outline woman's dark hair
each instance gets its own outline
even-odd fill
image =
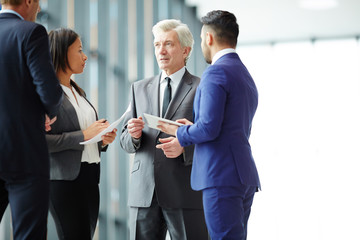
[[[214,37],[221,43],[226,43],[234,47],[236,47],[237,43],[237,39],[239,32],[239,27],[235,15],[229,12],[220,10],[215,10],[205,14],[207,15],[203,17],[202,16],[201,21],[204,26],[209,27],[214,30],[216,36]]]
[[[71,69],[68,60],[68,49],[80,36],[74,31],[70,29],[66,28],[60,28],[50,31],[49,36],[50,51],[55,71],[56,72],[62,71],[66,72],[67,69]],[[84,95],[84,91],[71,79],[70,83],[76,90],[80,95]]]
[[[62,71],[65,72],[67,68],[71,69],[71,68],[68,61],[68,48],[80,37],[77,33],[70,29],[64,28],[61,28],[50,31],[49,36],[50,47],[50,51],[52,58],[53,64],[56,72]]]

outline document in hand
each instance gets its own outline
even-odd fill
[[[102,140],[101,137],[107,133],[113,131],[113,130],[124,118],[129,111],[130,113],[131,107],[130,103],[127,109],[119,119],[114,122],[108,127],[92,138],[86,141],[82,142],[80,142],[80,144],[85,145],[85,144],[89,144],[98,142]]]
[[[155,129],[160,130],[157,126],[158,126],[158,122],[160,121],[175,125],[180,126],[184,125],[183,124],[173,121],[163,118],[145,113],[144,114],[144,119],[146,124],[151,128]]]

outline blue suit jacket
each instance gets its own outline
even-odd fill
[[[60,106],[62,98],[62,90],[53,68],[49,50],[49,45],[48,36],[45,28],[38,24],[31,22],[22,20],[14,14],[10,13],[2,13],[0,16],[0,172],[22,173],[39,174],[49,176],[49,159],[44,127],[45,117],[45,113],[52,117],[56,114]]]
[[[253,119],[257,107],[258,99],[257,90],[254,81],[236,53],[231,53],[225,55],[218,59],[214,65],[209,66],[203,74],[195,96],[194,105],[195,121],[193,125],[180,127],[177,132],[177,136],[181,145],[184,146],[195,144],[195,148],[192,172],[191,177],[191,182],[193,190],[200,190],[211,187],[220,186],[233,186],[241,183],[245,185],[255,186],[260,188],[260,183],[256,167],[253,159],[249,142],[249,138]]]

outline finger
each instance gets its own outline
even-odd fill
[[[109,137],[110,136],[116,136],[117,135],[116,131],[112,130],[114,131],[108,132]]]
[[[133,127],[143,128],[144,126],[144,124],[142,123],[133,123],[132,126]]]
[[[117,134],[113,132],[109,132],[105,134],[105,136],[110,138],[114,138],[118,135]]]
[[[57,119],[56,115],[53,119],[51,119],[49,123],[50,125],[54,123]]]
[[[188,121],[186,118],[182,118],[184,119],[180,119],[176,120],[176,122],[184,124]]]
[[[162,149],[165,151],[174,151],[172,150],[173,148],[171,143],[170,143],[163,143],[162,145]]]
[[[169,158],[175,158],[177,156],[173,155],[175,154],[170,153],[166,154],[166,157]]]
[[[142,132],[142,128],[132,128],[128,131],[131,133]]]
[[[142,123],[130,123],[129,125],[128,123],[128,128],[142,128],[140,129],[144,128],[144,124]]]
[[[168,126],[158,125],[157,126],[161,131],[165,133],[169,133],[169,131]]]
[[[112,143],[115,139],[114,137],[104,136],[102,136],[103,143],[110,144],[108,143]]]
[[[170,142],[175,138],[173,137],[170,137],[166,138],[159,138],[159,141],[162,143],[166,143]]]
[[[138,119],[134,118],[132,119],[132,123],[139,123],[143,124],[144,122],[140,116]]]

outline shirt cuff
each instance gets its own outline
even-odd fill
[[[141,138],[139,138],[137,139],[132,137],[131,140],[132,138],[132,142],[134,146],[138,146],[140,144],[141,140]]]

